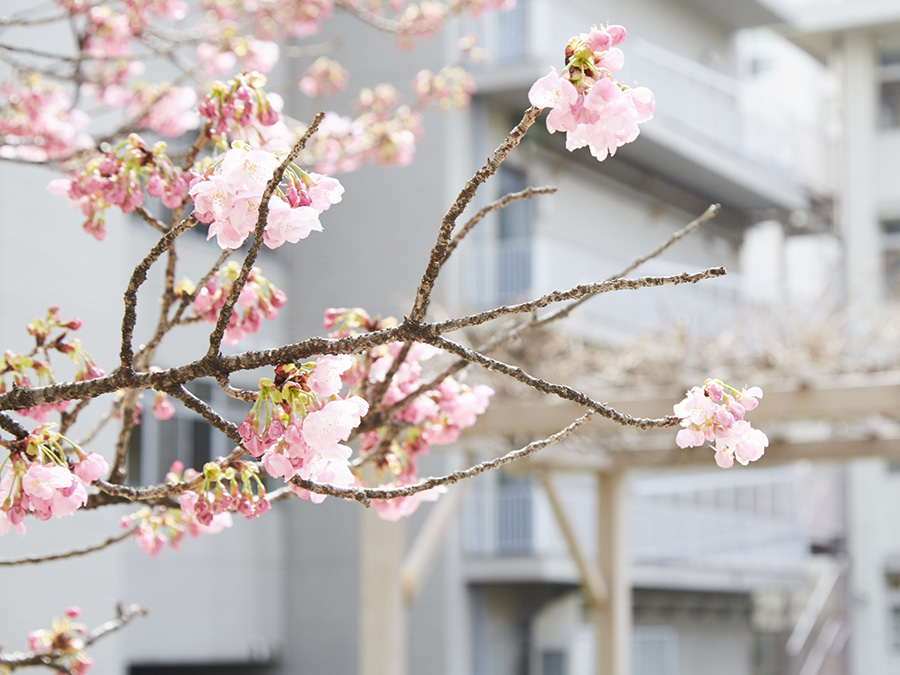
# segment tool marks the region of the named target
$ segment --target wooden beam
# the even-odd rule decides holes
[[[876,415],[894,416],[900,408],[900,370],[884,373],[855,374],[779,381],[763,386],[765,395],[752,415],[753,424],[761,428],[766,422],[801,420],[853,421]],[[523,435],[546,436],[556,432],[584,412],[578,405],[549,396],[515,401],[496,400],[480,418],[472,433],[519,437]],[[683,398],[685,391],[673,388],[666,392],[638,392],[626,390],[613,390],[602,392],[586,391],[596,400],[608,402],[618,410],[635,416],[656,418],[672,414],[673,405]],[[597,415],[590,423],[590,430],[600,432],[623,428]]]
[[[570,554],[577,568],[583,591],[588,602],[595,610],[607,601],[608,595],[606,583],[597,569],[596,565],[591,563],[581,545],[569,518],[555,488],[552,483],[550,472],[542,470],[537,473],[538,478],[546,493],[556,520],[567,544]]]
[[[629,447],[623,442],[623,449],[615,450],[606,449],[610,444],[608,436],[597,440],[598,447],[596,451],[575,450],[559,446],[548,448],[523,461],[530,467],[560,470],[579,470],[616,471],[626,469],[663,467],[714,466],[713,451],[707,447],[680,449],[674,444],[674,431],[666,437],[648,434],[642,447]],[[764,456],[760,461],[765,464],[794,462],[800,460],[823,461],[843,461],[865,457],[882,457],[887,461],[900,462],[900,435],[889,435],[878,437],[871,436],[799,440],[772,438]],[[590,445],[590,436],[582,438],[582,445]],[[736,465],[734,471],[742,468]]]
[[[440,550],[453,523],[459,514],[464,496],[468,491],[471,481],[466,481],[449,488],[448,492],[433,506],[425,522],[420,529],[416,538],[402,565],[401,576],[404,604],[408,609],[413,605],[418,595],[422,583]]]

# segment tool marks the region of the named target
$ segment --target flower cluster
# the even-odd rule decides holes
[[[258,332],[262,317],[273,320],[286,300],[286,295],[263,276],[259,268],[253,268],[239,296],[224,336],[224,343],[229,344],[236,344],[245,334]],[[179,295],[196,295],[192,304],[193,309],[197,316],[209,323],[215,323],[220,312],[240,272],[240,266],[232,261],[222,268],[197,292],[193,283],[186,279],[179,283],[176,290]]]
[[[394,369],[395,361],[405,349],[399,342],[377,347],[355,361],[343,376],[344,382],[360,395],[377,387],[385,387],[381,404],[387,407],[407,400],[384,426],[361,434],[359,464],[372,462],[380,487],[393,487],[411,484],[417,480],[417,459],[427,453],[432,445],[447,445],[455,442],[462,430],[474,424],[477,417],[487,409],[494,390],[484,385],[467,386],[448,376],[432,389],[411,397],[426,381],[423,363],[440,351],[427,345],[415,344],[409,348],[402,363]],[[364,331],[378,330],[397,324],[395,319],[372,320],[363,309],[332,309],[326,312],[325,327],[332,330],[329,337],[345,337]],[[412,513],[421,501],[437,499],[441,491],[433,490],[394,500],[373,500],[373,504],[383,518],[396,519]],[[395,371],[389,383],[384,383],[391,370]]]
[[[81,325],[81,319],[75,318],[65,322],[60,318],[57,306],[51,306],[44,319],[36,319],[28,324],[27,331],[35,339],[35,347],[27,354],[22,355],[7,351],[0,357],[0,393],[5,393],[10,386],[27,388],[33,386],[43,386],[55,383],[50,361],[51,352],[65,353],[75,364],[75,381],[82,381],[102,376],[103,372],[82,347],[80,340],[69,338],[69,333],[77,330]],[[17,411],[21,415],[32,418],[40,424],[46,421],[47,414],[54,411],[63,412],[68,406],[67,400],[54,403],[44,404]]]
[[[215,235],[221,248],[238,248],[256,228],[260,204],[266,186],[281,162],[275,154],[262,150],[254,150],[237,142],[220,160],[202,175],[196,177],[191,184],[190,194],[194,201],[196,218],[201,222],[210,224],[208,239]],[[341,200],[344,189],[336,179],[292,167],[285,172],[286,187],[277,189],[268,203],[268,215],[264,232],[264,243],[270,248],[276,248],[287,242],[295,243],[307,237],[311,231],[322,231],[319,215]]]
[[[349,74],[338,62],[326,57],[321,57],[308,67],[298,85],[301,92],[311,98],[327,95],[333,95],[339,93],[345,89],[347,85]]]
[[[232,27],[226,24],[226,29],[222,31],[216,43],[202,42],[196,48],[195,55],[202,66],[205,74],[209,77],[217,77],[231,72],[239,61],[244,71],[257,71],[261,73],[268,73],[273,69],[280,55],[280,49],[277,43],[241,35]]]
[[[614,155],[617,148],[636,139],[639,134],[638,124],[651,120],[655,103],[652,92],[645,87],[630,88],[617,81],[613,76],[624,64],[624,55],[616,46],[625,39],[625,29],[617,24],[599,28],[593,25],[590,34],[581,34],[571,39],[566,48],[566,67],[562,73],[552,72],[537,81],[528,92],[531,105],[541,108],[552,108],[546,120],[549,132],[566,131],[566,148],[571,151],[586,146],[599,161]]]
[[[157,509],[145,508],[132,515],[123,517],[119,522],[122,529],[128,529],[138,522],[133,536],[138,547],[152,557],[158,556],[168,542],[173,549],[178,550],[185,535],[189,534],[192,538],[197,538],[204,534],[215,534],[232,525],[231,513],[222,512],[212,518],[209,524],[204,525],[198,521],[196,517],[187,514],[180,509],[171,509],[162,507]]]
[[[705,442],[714,442],[716,464],[723,468],[732,468],[735,459],[745,465],[760,458],[768,444],[768,440],[764,433],[754,428],[744,419],[745,413],[756,408],[763,393],[759,387],[744,388],[740,391],[718,380],[707,379],[702,387],[695,387],[688,391],[685,399],[674,406],[675,415],[681,419],[681,428],[676,437],[676,442],[681,448],[702,446]]]
[[[384,166],[405,166],[411,162],[415,152],[415,145],[422,132],[421,113],[402,103],[399,93],[390,85],[382,84],[372,89],[362,89],[355,104],[360,113],[354,118],[328,112],[320,125],[318,133],[311,138],[303,155],[303,159],[325,173],[357,170],[364,162],[372,162]]]
[[[318,33],[321,27],[321,22],[332,15],[334,0],[303,0],[303,2],[287,2],[248,0],[203,0],[203,9],[217,20],[242,24],[250,23],[252,32],[258,39],[277,40],[283,37],[306,37]]]
[[[86,503],[87,493],[84,487],[105,474],[109,468],[104,458],[95,452],[85,454],[80,448],[68,439],[46,425],[39,427],[23,440],[24,450],[13,450],[5,462],[5,470],[0,480],[0,535],[6,534],[11,527],[18,534],[25,534],[24,518],[30,512],[39,520],[44,521],[53,516],[58,518],[70,515]],[[68,446],[68,452],[63,446],[63,442]]]
[[[226,83],[217,81],[212,84],[210,91],[199,107],[199,114],[211,122],[211,134],[219,147],[227,147],[228,137],[242,138],[245,131],[252,128],[257,124],[264,126],[274,125],[279,119],[279,114],[263,89],[266,83],[266,77],[258,72],[253,71],[240,74]]]
[[[248,519],[253,519],[268,511],[271,505],[266,496],[265,488],[258,475],[259,471],[257,465],[237,460],[224,469],[214,462],[210,462],[204,465],[202,474],[203,480],[195,490],[182,493],[179,498],[179,503],[183,517],[207,527],[212,525],[215,517],[230,512],[236,512]],[[183,467],[180,462],[175,462],[166,478],[168,483],[181,481],[180,472]],[[184,473],[184,480],[189,481],[197,477],[197,472],[188,468]]]
[[[0,83],[0,158],[17,158],[37,162],[60,159],[91,146],[92,140],[85,130],[89,122],[88,116],[82,111],[73,109],[71,98],[59,88],[45,82],[35,73],[22,79],[20,83]]]
[[[401,48],[407,49],[413,47],[413,37],[423,37],[431,35],[442,29],[450,16],[468,13],[477,18],[488,9],[507,11],[516,6],[516,0],[450,0],[446,3],[435,0],[423,0],[419,3],[408,3],[397,18],[396,44]],[[395,12],[403,3],[392,3]]]
[[[53,618],[52,629],[41,629],[30,632],[27,637],[28,649],[35,654],[52,657],[53,669],[75,675],[84,675],[93,664],[93,659],[84,652],[85,640],[88,630],[84,624],[72,622],[79,617],[81,611],[79,607],[73,606],[66,609],[65,616],[61,619]]]
[[[443,68],[436,74],[426,69],[419,72],[413,80],[413,89],[417,96],[420,104],[426,105],[434,103],[439,106],[442,111],[457,108],[465,108],[470,103],[471,97],[475,90],[474,78],[463,68],[459,66],[448,66]]]
[[[149,148],[138,134],[130,134],[126,139],[116,144],[111,150],[90,160],[81,171],[70,178],[53,180],[47,187],[52,194],[66,197],[71,207],[81,212],[87,218],[82,227],[99,241],[105,237],[105,210],[115,205],[124,213],[130,213],[144,202],[144,189],[151,196],[160,198],[164,206],[173,209],[181,206],[185,200],[189,184],[189,176],[176,166],[166,154],[167,145],[162,141]]]
[[[257,400],[238,430],[248,452],[261,460],[268,474],[288,481],[295,476],[341,486],[351,485],[355,479],[349,468],[350,448],[343,444],[368,410],[368,403],[359,396],[338,396],[343,386],[341,376],[354,364],[350,356],[322,356],[313,364],[278,366],[275,381],[262,379]],[[324,499],[323,495],[311,494],[289,482],[290,488],[302,497],[317,503]]]

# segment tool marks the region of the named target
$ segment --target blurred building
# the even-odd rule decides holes
[[[15,638],[72,602],[85,605],[88,624],[103,621],[115,601],[142,601],[152,615],[96,649],[97,673],[318,672],[575,675],[598,672],[641,675],[889,673],[900,642],[900,542],[890,532],[892,467],[872,459],[849,470],[790,464],[723,473],[685,468],[675,472],[583,461],[605,441],[591,436],[569,447],[587,471],[546,464],[547,480],[527,471],[493,472],[452,491],[405,523],[385,524],[350,503],[286,504],[259,520],[152,560],[127,544],[81,560],[7,571],[10,588],[42,587],[41,600],[0,617],[1,634]],[[264,258],[265,271],[297,303],[256,347],[318,334],[325,307],[358,305],[380,315],[406,313],[446,205],[528,108],[527,89],[553,65],[559,67],[569,37],[607,20],[627,26],[625,82],[637,81],[657,94],[657,114],[637,140],[600,165],[585,152],[571,154],[539,122],[477,198],[476,207],[529,185],[556,184],[559,193],[515,204],[485,220],[453,257],[438,284],[432,310],[437,315],[480,309],[608,277],[717,202],[724,210],[714,222],[638,270],[638,274],[668,274],[725,264],[730,275],[696,286],[648,290],[594,299],[563,324],[574,341],[626,345],[638,335],[663,332],[683,315],[704,332],[727,323],[746,300],[765,301],[788,288],[799,297],[823,289],[822,266],[800,272],[810,251],[831,266],[841,260],[831,230],[834,185],[838,187],[837,223],[868,222],[846,242],[850,289],[883,268],[900,213],[888,210],[894,156],[875,123],[879,85],[891,106],[891,63],[862,26],[846,44],[847,59],[862,53],[868,79],[855,77],[853,129],[869,129],[868,140],[843,144],[847,167],[866,163],[866,147],[885,169],[833,176],[827,90],[820,89],[818,65],[799,61],[811,73],[798,100],[765,101],[775,87],[777,41],[743,30],[781,22],[785,16],[760,0],[631,0],[600,16],[588,0],[521,0],[513,11],[465,22],[418,45],[412,55],[398,51],[352,17],[336,17],[322,38],[340,37],[339,60],[352,72],[352,86],[409,81],[421,67],[439,67],[456,56],[456,38],[474,30],[489,58],[473,68],[480,91],[466,113],[426,116],[426,132],[412,167],[348,174],[344,202],[329,213],[325,234]],[[94,324],[100,353],[116,354],[120,288],[152,236],[110,226],[110,241],[89,248],[73,275],[89,275],[97,297],[84,324]],[[173,422],[144,424],[139,462],[144,480],[157,480],[176,456],[199,464],[223,442],[181,408]],[[540,412],[523,406],[488,426],[490,438],[469,438],[453,451],[435,455],[425,469],[434,473],[458,468],[466,458],[501,452],[534,439]],[[5,538],[4,555],[60,548],[107,536],[115,516],[98,512],[76,533],[67,520],[33,527],[24,542]],[[42,309],[8,294],[4,299],[3,344],[20,344],[19,327]],[[44,185],[24,170],[3,165],[5,193],[39,200]],[[35,227],[21,246],[50,246],[63,270],[80,231],[50,244]],[[47,305],[70,293],[73,308],[82,306],[81,291],[33,283]],[[310,102],[288,97],[288,113],[303,120]],[[31,279],[29,261],[22,256],[8,274]],[[34,218],[72,220],[64,204]],[[20,235],[11,218],[3,225],[5,241]],[[816,39],[840,35],[843,28],[823,28]],[[596,638],[603,631],[620,639],[609,646]],[[872,206],[872,190],[883,196],[883,212]],[[184,359],[176,345],[162,359]],[[844,540],[852,564],[847,581]],[[597,567],[580,571],[579,558]]]

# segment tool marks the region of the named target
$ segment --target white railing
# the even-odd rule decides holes
[[[625,66],[620,75],[622,81],[630,85],[636,82],[653,90],[657,101],[655,116],[661,122],[705,147],[712,147],[738,157],[792,182],[819,188],[828,185],[828,145],[824,128],[820,126],[811,127],[808,121],[792,120],[790,108],[779,111],[777,115],[762,119],[744,105],[744,94],[740,80],[631,34],[624,45]],[[476,33],[487,54],[486,62],[480,68],[505,68],[512,64],[532,63],[542,68],[561,67],[562,45],[574,34],[585,31],[598,20],[596,12],[564,0],[518,0],[516,7],[507,13],[487,14],[465,25],[464,31]]]
[[[796,572],[808,561],[809,537],[798,516],[801,473],[790,467],[756,471],[735,477],[720,473],[708,477],[698,474],[634,479],[631,484],[628,523],[632,562],[637,565],[672,566],[727,571]],[[513,483],[499,483],[476,489],[464,512],[463,539],[465,554],[476,557],[496,557],[512,555],[546,557],[565,557],[569,553],[538,484],[524,479]],[[596,550],[594,493],[591,481],[578,481],[559,491],[566,510],[579,529],[578,536],[590,556]]]
[[[768,171],[801,184],[818,186],[827,184],[827,143],[825,129],[790,119],[790,110],[784,110],[780,120],[764,119],[744,108],[742,86],[740,81],[647,41],[631,37],[626,61],[627,82],[634,80],[651,88],[656,98],[655,119],[695,139],[739,157]]]
[[[799,493],[801,474],[789,467],[755,471],[751,475],[662,477],[635,481],[630,512],[632,528],[632,556],[636,564],[699,566],[710,569],[739,569],[787,571],[797,570],[808,557],[809,537],[799,518]]]
[[[628,259],[592,249],[588,246],[577,247],[550,237],[535,237],[533,243],[521,241],[495,242],[474,250],[467,251],[464,260],[462,295],[467,305],[477,310],[525,300],[556,290],[562,290],[579,284],[600,281],[624,267]],[[690,316],[692,325],[700,329],[724,325],[742,309],[741,276],[730,272],[728,276],[693,284],[608,293],[587,302],[567,320],[567,329],[591,337],[614,338],[670,329],[682,317]],[[663,260],[653,260],[641,267],[635,274],[654,276],[674,275],[689,271],[698,271],[699,267]]]

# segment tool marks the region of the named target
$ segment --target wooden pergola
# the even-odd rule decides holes
[[[674,430],[635,433],[597,416],[577,434],[587,451],[561,445],[547,448],[522,463],[521,469],[537,472],[578,572],[585,598],[594,610],[597,639],[597,675],[630,675],[631,591],[627,554],[625,474],[629,469],[680,466],[711,466],[713,458],[709,447],[678,449],[674,442]],[[762,462],[839,461],[876,456],[900,463],[900,425],[891,422],[900,415],[900,371],[832,375],[777,381],[763,387],[766,396],[748,418],[769,435],[770,443]],[[363,516],[363,545],[360,673],[364,675],[403,675],[406,671],[406,609],[413,604],[420,586],[461,506],[465,485],[455,487],[434,507],[406,555],[404,524],[383,523],[372,513]],[[530,399],[495,401],[466,438],[471,445],[476,435],[531,439],[549,436],[574,421],[584,410],[572,403]],[[598,560],[589,560],[552,482],[553,471],[593,471],[597,477]],[[611,403],[616,409],[640,417],[660,417],[671,413],[672,407],[684,394],[679,390],[657,392],[650,394],[613,392],[593,398]]]

